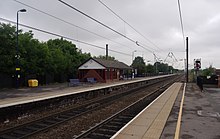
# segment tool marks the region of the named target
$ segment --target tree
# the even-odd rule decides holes
[[[149,64],[146,66],[146,73],[154,73],[155,71],[155,67],[153,65]]]
[[[0,73],[3,73],[11,75],[15,73],[15,66],[16,44],[16,28],[14,25],[13,27],[9,24],[0,23],[0,57]]]
[[[170,72],[168,64],[157,62],[155,62],[154,65],[156,67],[157,71],[155,72],[169,73]]]
[[[18,49],[19,47],[18,55],[20,56],[19,61],[19,66],[21,69],[21,75],[22,80],[30,75],[34,75],[33,78],[41,78],[45,84],[45,75],[52,75],[51,77],[57,76],[58,77],[62,76],[63,77],[72,77],[77,75],[77,69],[80,64],[90,57],[91,57],[90,53],[82,53],[82,51],[77,48],[75,44],[70,41],[64,40],[63,38],[51,40],[49,40],[46,42],[41,42],[33,37],[32,31],[26,32],[19,30],[19,44]],[[9,24],[0,23],[0,60],[1,58],[0,65],[0,72],[11,77],[11,75],[15,74],[16,58],[15,59],[16,51],[16,27]],[[59,78],[57,81],[61,81]]]
[[[137,56],[139,57],[135,57],[135,60],[134,58],[133,62],[131,66],[135,69],[137,69],[137,75],[139,76],[143,76],[144,73],[145,75],[145,71],[146,67],[145,69],[145,63],[143,57]]]
[[[208,68],[202,70],[202,75],[205,76],[209,76],[214,75],[215,71],[215,70],[214,66],[213,68],[211,64]]]
[[[78,66],[84,61],[90,57],[90,54],[85,53],[81,53],[83,52],[77,48],[76,49],[76,45],[69,41],[65,40],[62,38],[60,39],[56,39],[47,41],[47,44],[49,49],[51,53],[52,61],[52,69],[56,75],[57,74],[71,76],[73,77],[74,75],[76,78],[77,71]]]

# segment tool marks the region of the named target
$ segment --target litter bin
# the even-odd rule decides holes
[[[30,79],[29,81],[28,79],[28,86],[31,87],[37,87],[38,85],[38,80],[34,79]]]

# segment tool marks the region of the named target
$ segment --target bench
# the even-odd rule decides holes
[[[69,86],[76,86],[81,85],[81,81],[80,83],[79,79],[69,79],[70,83],[69,81]]]
[[[87,82],[92,83],[96,83],[97,81],[96,82],[95,78],[87,78]]]

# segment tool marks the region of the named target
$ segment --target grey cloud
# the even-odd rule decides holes
[[[64,0],[67,2],[91,16],[97,19],[105,24],[129,37],[153,48],[155,52],[159,57],[164,58],[167,56],[168,52],[172,51],[179,59],[185,58],[185,46],[183,46],[183,40],[181,32],[178,10],[177,1],[151,0],[108,0],[101,0],[105,3],[124,19],[153,42],[162,49],[158,49],[138,34],[126,24],[111,13],[96,0]],[[55,0],[37,0],[20,0],[20,1],[40,9],[56,16],[62,19],[92,31],[105,37],[123,44],[121,45],[114,43],[110,41],[81,30],[42,14],[22,5],[17,3],[12,0],[0,0],[0,17],[1,17],[16,21],[16,11],[22,8],[26,8],[28,12],[24,14],[20,14],[20,22],[69,37],[105,47],[105,44],[108,43],[112,49],[126,53],[131,55],[132,51],[137,50],[139,51],[134,54],[137,55],[144,56],[144,59],[153,61],[153,54],[139,47],[135,44],[122,37],[91,20],[83,16],[75,11]],[[220,68],[220,64],[218,56],[220,40],[219,38],[220,34],[219,26],[220,20],[219,16],[220,10],[219,8],[220,4],[220,0],[201,0],[199,1],[185,0],[181,2],[185,35],[189,36],[190,44],[190,60],[191,64],[194,58],[202,58],[204,61],[203,67],[208,67],[210,61],[212,62],[214,67]],[[103,55],[105,51],[78,43],[74,42],[83,52],[89,52],[93,55]],[[131,64],[131,56],[125,56],[110,52],[111,55],[128,64]],[[47,40],[54,37],[33,31],[38,39],[46,41]],[[176,64],[178,68],[182,68],[181,62]]]

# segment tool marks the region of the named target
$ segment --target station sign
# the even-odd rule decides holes
[[[199,70],[201,67],[201,59],[194,59],[194,68],[195,70]]]

